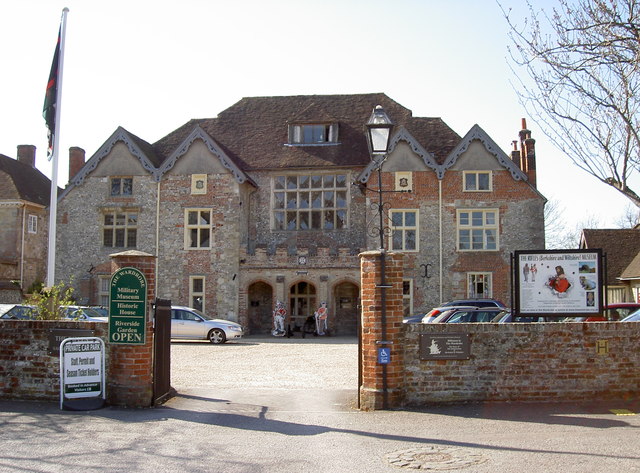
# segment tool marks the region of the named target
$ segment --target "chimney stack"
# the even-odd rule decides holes
[[[518,167],[520,167],[520,152],[518,149],[518,143],[517,139],[512,141],[513,149],[511,152],[511,159],[514,164]]]
[[[33,145],[17,145],[17,160],[34,168],[35,168],[36,147]]]
[[[70,147],[69,150],[69,182],[82,169],[85,164],[85,152],[82,148],[76,147]]]
[[[527,127],[525,118],[522,118],[522,129],[519,133],[521,146],[520,153],[520,167],[522,171],[526,173],[531,184],[535,187],[537,186],[536,177],[535,139],[531,138],[531,131]]]

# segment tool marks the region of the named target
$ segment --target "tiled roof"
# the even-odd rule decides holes
[[[214,139],[229,157],[244,171],[264,169],[341,166],[352,167],[366,166],[370,160],[365,133],[365,125],[375,105],[382,105],[396,126],[404,126],[441,163],[460,140],[459,136],[439,118],[414,118],[411,111],[381,93],[349,95],[322,95],[244,98],[219,114],[217,118],[191,120],[154,144],[156,153],[166,159],[185,138],[198,126]],[[323,123],[337,122],[339,126],[338,145],[302,146],[288,146],[288,127],[290,123]]]
[[[590,249],[594,249],[601,248],[607,256],[607,274],[609,284],[617,284],[617,278],[621,277],[627,267],[629,266],[640,251],[640,230],[632,229],[584,229],[582,237],[583,241],[583,248]]]
[[[122,129],[127,133],[154,166],[159,167],[162,163],[162,158],[157,155],[152,145],[136,135],[127,131],[127,130]]]
[[[13,199],[26,201],[45,206],[49,205],[51,186],[51,180],[38,170],[29,165],[4,155],[0,154],[0,174],[5,174],[0,179],[0,200]]]

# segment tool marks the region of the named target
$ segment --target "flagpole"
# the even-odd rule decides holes
[[[56,97],[55,120],[55,132],[53,141],[52,162],[52,172],[49,217],[48,252],[46,286],[50,287],[55,285],[55,267],[56,245],[57,208],[58,188],[57,182],[58,178],[58,161],[60,137],[60,126],[61,104],[62,87],[66,30],[66,20],[69,9],[65,7],[62,12],[62,17],[60,29],[60,42]]]

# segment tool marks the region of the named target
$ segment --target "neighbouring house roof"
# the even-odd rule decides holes
[[[37,169],[29,165],[7,156],[0,154],[0,200],[8,200],[13,199],[26,201],[45,206],[49,205],[51,189],[51,181]]]
[[[634,229],[584,229],[582,232],[580,248],[585,249],[594,249],[601,248],[607,257],[607,275],[609,285],[616,284],[625,271],[638,255],[640,251],[640,230]]]

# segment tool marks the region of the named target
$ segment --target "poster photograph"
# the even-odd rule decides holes
[[[554,315],[575,314],[596,314],[602,311],[602,259],[600,250],[550,250],[544,251],[515,253],[515,268],[516,312],[522,314],[550,314]]]

